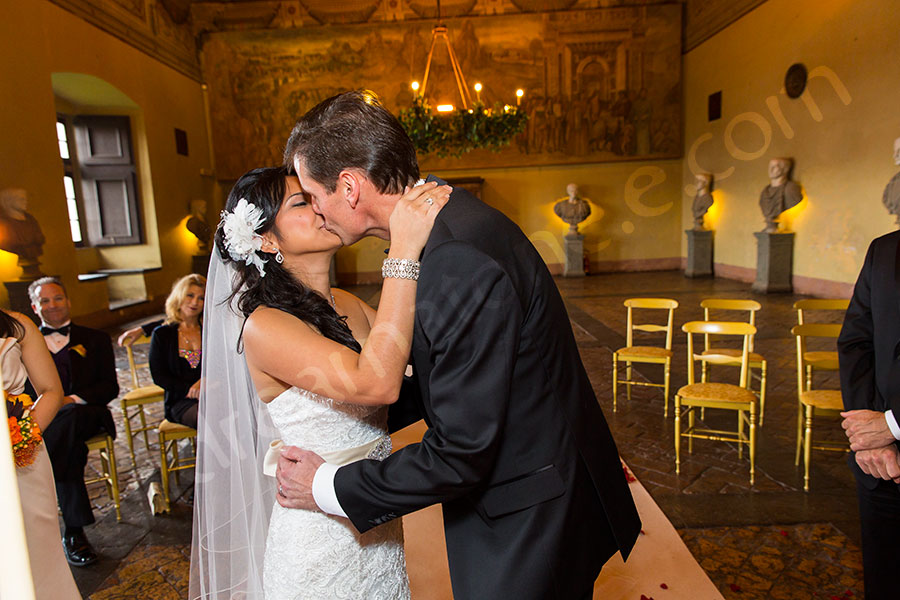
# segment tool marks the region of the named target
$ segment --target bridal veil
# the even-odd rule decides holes
[[[259,401],[239,344],[244,318],[236,308],[236,301],[229,300],[237,272],[222,261],[217,247],[212,253],[207,282],[203,329],[202,385],[200,398],[189,598],[209,600],[263,600],[262,570],[268,526],[275,496],[275,480],[262,474],[263,460],[269,443],[278,436],[266,406]]]

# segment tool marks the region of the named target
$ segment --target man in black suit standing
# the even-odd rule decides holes
[[[845,408],[843,426],[850,441],[852,453],[848,462],[856,477],[861,524],[865,593],[867,599],[897,598],[896,576],[900,569],[900,457],[898,450],[900,406],[900,274],[900,231],[876,239],[870,245],[851,300],[838,341],[842,395]]]
[[[84,533],[83,527],[95,521],[84,481],[84,473],[88,452],[85,442],[98,433],[105,432],[115,437],[116,429],[107,404],[118,395],[119,390],[111,341],[107,333],[70,323],[71,305],[64,287],[56,277],[44,277],[33,282],[28,288],[33,311],[41,320],[41,330],[58,371],[65,395],[64,404],[43,434],[53,469],[57,495],[65,524],[63,544],[67,560],[72,566],[86,566],[97,561],[97,555]]]
[[[278,462],[279,502],[285,507],[312,509],[347,516],[360,532],[434,503],[442,503],[454,598],[590,599],[594,582],[605,561],[618,550],[627,558],[641,527],[615,445],[578,353],[567,312],[552,277],[532,244],[511,220],[458,187],[438,216],[421,258],[412,359],[420,394],[416,409],[430,426],[421,443],[408,446],[381,462],[364,460],[338,468],[309,452],[289,447]],[[371,92],[348,92],[322,102],[296,124],[285,152],[285,161],[296,168],[303,188],[328,228],[348,245],[368,235],[389,239],[389,217],[399,196],[419,178],[415,150],[398,122]]]

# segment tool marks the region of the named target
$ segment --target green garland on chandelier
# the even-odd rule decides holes
[[[497,103],[491,110],[478,101],[471,110],[457,109],[449,113],[434,113],[425,99],[421,96],[416,96],[411,107],[400,110],[399,120],[420,154],[434,153],[440,157],[459,157],[465,153],[478,148],[486,148],[496,152],[509,144],[512,138],[524,131],[527,120],[526,114],[511,106],[502,107]]]

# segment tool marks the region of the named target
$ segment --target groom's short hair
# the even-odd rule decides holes
[[[353,168],[362,170],[380,193],[401,193],[406,185],[410,185],[418,179],[419,171],[414,145],[397,119],[384,107],[376,94],[366,89],[339,94],[321,102],[299,119],[292,131],[284,152],[284,164],[291,167],[298,156],[311,177],[331,193],[335,191],[340,171]]]

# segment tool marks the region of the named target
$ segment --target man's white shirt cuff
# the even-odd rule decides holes
[[[900,440],[900,427],[897,422],[891,410],[887,410],[885,413],[885,419],[890,430],[892,434],[895,439]]]
[[[343,517],[347,517],[337,498],[334,483],[334,478],[339,467],[328,463],[323,463],[317,470],[314,476],[312,487],[312,491],[313,497],[319,509],[326,513]]]

